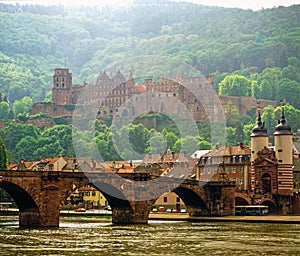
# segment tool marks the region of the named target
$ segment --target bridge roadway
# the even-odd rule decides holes
[[[199,185],[199,181],[189,179],[168,177],[164,176],[156,177],[146,173],[135,173],[121,174],[97,172],[69,172],[47,171],[20,171],[0,170],[0,187],[10,194],[16,203],[19,209],[19,225],[23,227],[58,227],[60,210],[66,199],[77,189],[88,184],[98,189],[105,196],[112,208],[112,222],[122,224],[147,223],[149,214],[155,201],[166,192],[174,192],[182,199],[186,206],[190,216],[225,216],[234,214],[234,195],[235,185],[231,182],[219,181],[209,182],[203,185]]]

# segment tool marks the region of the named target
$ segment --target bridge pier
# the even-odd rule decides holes
[[[117,224],[147,224],[148,222],[148,218],[150,211],[152,207],[152,201],[132,201],[128,203],[130,204],[131,208],[126,208],[128,209],[114,207],[112,211],[112,223]]]
[[[27,209],[19,212],[19,226],[22,227],[40,227],[41,225],[41,217],[39,212],[38,209],[32,208],[31,209]]]
[[[42,196],[39,201],[38,208],[29,208],[24,210],[20,210],[19,215],[19,226],[22,227],[59,227],[59,221],[60,209],[59,200],[52,200],[58,197],[51,197],[51,192],[50,195],[49,195],[52,199],[51,201],[50,198],[46,196]]]

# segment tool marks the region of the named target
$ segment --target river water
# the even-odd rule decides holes
[[[60,228],[19,229],[17,217],[0,217],[0,255],[13,256],[63,255],[67,256],[76,255],[92,256],[117,255],[147,255],[151,256],[158,255],[205,255],[240,256],[283,255],[287,256],[300,255],[300,224],[293,224],[231,223],[207,222],[203,223],[197,222],[173,221],[149,221],[149,225],[114,225],[108,220],[93,218],[60,218]]]

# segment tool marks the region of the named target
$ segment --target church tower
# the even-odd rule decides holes
[[[284,108],[282,105],[281,119],[276,127],[274,134],[274,143],[275,149],[274,149],[278,164],[277,171],[278,179],[277,184],[278,182],[278,194],[285,195],[291,195],[293,188],[293,159],[292,148],[293,148],[291,127],[287,123],[285,117]]]
[[[260,108],[258,110],[258,114],[257,125],[253,128],[251,136],[251,165],[253,166],[254,161],[258,158],[258,152],[259,152],[265,148],[267,148],[269,144],[269,137],[267,133],[267,129],[265,128],[264,124],[261,119],[261,115]],[[251,189],[254,190],[256,182],[255,179],[255,169],[251,167]]]
[[[65,68],[56,68],[54,72],[53,78],[52,99],[52,103],[60,105],[71,104],[72,104],[72,73],[69,72],[69,69]]]

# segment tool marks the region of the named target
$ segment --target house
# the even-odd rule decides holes
[[[197,178],[201,181],[206,182],[210,180],[219,179],[225,172],[228,178],[235,181],[237,186],[237,190],[248,190],[249,188],[250,159],[251,148],[245,145],[242,143],[237,146],[217,146],[215,150],[212,150],[200,157],[197,167]]]

